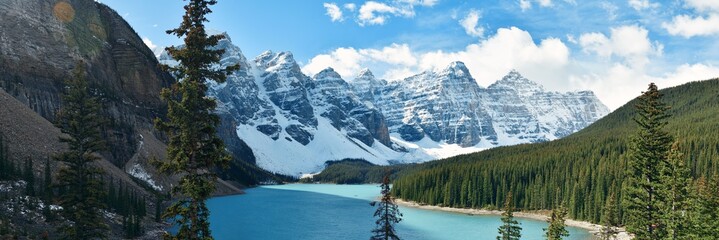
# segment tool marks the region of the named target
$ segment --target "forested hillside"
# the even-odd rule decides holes
[[[393,192],[397,197],[426,204],[468,208],[496,208],[502,204],[507,192],[511,190],[515,205],[525,210],[538,209],[550,209],[563,202],[572,218],[599,222],[602,208],[609,195],[615,196],[615,202],[621,202],[621,188],[626,168],[630,138],[637,126],[633,121],[635,101],[631,101],[614,112],[583,130],[560,140],[542,143],[503,147],[419,165],[405,169],[394,182]],[[684,84],[680,86],[662,90],[664,102],[671,106],[667,129],[678,142],[694,177],[709,176],[719,173],[719,92],[719,79]]]

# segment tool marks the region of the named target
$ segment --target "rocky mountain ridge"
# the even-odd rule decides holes
[[[480,87],[462,62],[455,62],[439,72],[428,71],[397,81],[378,80],[369,69],[362,70],[354,80],[345,80],[330,67],[310,77],[304,74],[290,52],[264,52],[253,60],[248,60],[225,32],[226,37],[217,47],[226,50],[222,58],[222,66],[240,64],[240,69],[223,84],[213,84],[209,94],[219,99],[219,114],[234,124],[226,129],[228,135],[234,127],[238,140],[244,145],[243,154],[251,157],[258,166],[269,171],[298,176],[322,170],[326,161],[348,158],[360,158],[378,164],[421,162],[480,150],[497,146],[548,141],[563,137],[583,128],[610,112],[590,91],[561,93],[545,91],[543,87],[513,71],[487,88]],[[159,60],[170,65],[175,62],[164,53]]]

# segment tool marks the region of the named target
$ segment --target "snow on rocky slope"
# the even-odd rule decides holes
[[[332,69],[328,68],[311,77],[301,72],[300,67],[289,52],[276,53],[268,51],[249,61],[228,37],[220,42],[218,47],[226,50],[221,62],[222,67],[238,64],[242,67],[221,84],[211,84],[210,94],[219,100],[218,112],[232,118],[237,128],[237,136],[249,146],[258,166],[270,171],[297,176],[322,170],[326,161],[348,158],[361,158],[377,164],[420,162],[478,151],[497,146],[553,140],[580,130],[607,114],[609,110],[589,91],[562,93],[545,91],[542,86],[527,79],[514,70],[486,89],[478,85],[462,62],[454,62],[440,72],[426,72],[397,81],[390,82],[376,78],[368,69],[363,70],[356,78],[348,82]],[[164,53],[160,61],[170,64],[175,63]]]

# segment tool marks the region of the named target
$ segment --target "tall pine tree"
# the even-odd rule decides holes
[[[178,228],[176,235],[165,237],[169,239],[212,239],[208,220],[209,211],[205,203],[215,189],[216,176],[212,171],[217,167],[225,167],[229,164],[230,158],[221,140],[216,134],[216,127],[220,122],[219,117],[213,113],[216,106],[215,100],[206,96],[207,81],[224,82],[227,75],[238,68],[238,66],[221,69],[214,68],[224,51],[211,49],[223,36],[208,36],[203,25],[207,20],[206,15],[212,12],[209,7],[216,4],[216,0],[190,0],[186,6],[182,22],[178,28],[166,32],[184,39],[184,47],[170,47],[165,50],[179,63],[176,67],[163,66],[180,80],[169,88],[163,89],[160,96],[168,103],[167,121],[156,119],[156,127],[167,134],[169,141],[167,150],[168,160],[158,163],[159,170],[167,174],[176,174],[182,176],[179,183],[172,191],[179,194],[178,199],[167,208],[162,217],[172,220]]]
[[[567,215],[567,210],[563,206],[559,206],[559,207],[553,210],[550,217],[549,221],[549,226],[546,230],[545,228],[547,240],[560,240],[564,237],[568,237],[569,233],[566,229],[565,223],[565,219]]]
[[[102,171],[92,164],[100,158],[96,153],[105,147],[100,135],[100,128],[103,122],[100,113],[100,106],[96,98],[92,96],[85,75],[84,63],[79,62],[73,72],[73,77],[66,81],[65,92],[62,98],[63,106],[58,113],[56,126],[60,128],[64,135],[60,137],[60,141],[68,144],[68,150],[54,157],[58,161],[63,162],[66,166],[60,170],[58,176],[58,185],[65,189],[60,197],[60,204],[63,208],[63,216],[73,224],[62,226],[61,230],[67,239],[87,239],[104,238],[108,229],[103,219],[101,211],[103,207],[102,201],[104,190],[103,186],[99,178]]]
[[[23,177],[27,184],[25,194],[29,196],[35,196],[36,193],[35,188],[35,179],[33,167],[33,163],[32,158],[28,158],[25,163],[25,166],[23,172],[24,177]]]
[[[390,188],[389,173],[384,176],[381,186],[380,184],[382,197],[380,202],[372,202],[371,205],[373,206],[377,205],[378,207],[373,216],[377,217],[375,229],[372,231],[373,235],[370,239],[373,240],[398,240],[399,238],[395,231],[394,226],[402,220],[402,215],[391,194]]]
[[[663,129],[667,123],[666,119],[670,115],[666,112],[669,108],[661,100],[662,96],[654,83],[651,83],[647,91],[640,96],[636,105],[636,114],[633,120],[639,125],[639,130],[633,138],[630,148],[631,155],[628,165],[627,178],[625,182],[624,199],[623,204],[627,218],[627,230],[635,235],[637,240],[661,239],[666,236],[666,224],[662,221],[663,217],[662,213],[666,202],[666,197],[663,193],[662,174],[666,166],[668,151],[673,138]]]
[[[614,240],[619,232],[618,230],[619,220],[619,215],[617,209],[614,193],[611,193],[607,199],[602,211],[601,222],[602,227],[599,233],[600,240]]]
[[[665,224],[667,229],[667,239],[687,239],[687,235],[689,230],[688,222],[689,200],[690,188],[691,180],[689,170],[684,161],[681,153],[678,148],[678,143],[675,142],[672,146],[667,159],[668,161],[667,166],[663,175],[663,184],[667,203],[663,211]]]
[[[522,228],[518,225],[521,225],[514,219],[513,214],[515,210],[511,191],[509,191],[506,197],[504,205],[504,211],[501,218],[502,224],[498,229],[499,236],[497,236],[497,240],[519,240],[521,237],[521,232]]]

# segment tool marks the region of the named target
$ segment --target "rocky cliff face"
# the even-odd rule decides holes
[[[316,172],[323,168],[325,161],[349,158],[360,158],[379,164],[426,161],[503,145],[544,141],[560,138],[581,129],[608,113],[608,109],[590,92],[563,93],[547,92],[539,85],[523,77],[515,70],[488,88],[479,87],[463,63],[454,62],[440,72],[426,72],[398,81],[389,82],[375,78],[370,70],[365,69],[353,80],[347,81],[330,67],[311,77],[304,75],[290,52],[275,53],[267,51],[250,62],[228,37],[219,43],[218,48],[225,49],[221,65],[226,66],[240,64],[240,69],[223,84],[211,84],[210,94],[219,100],[219,112],[223,120],[223,126],[220,132],[230,148],[238,146],[237,152],[269,171],[293,175]],[[162,55],[161,61],[168,64],[175,63],[168,55]]]
[[[226,82],[222,84],[210,83],[209,95],[218,98],[218,111],[223,121],[220,131],[220,135],[235,155],[270,171],[294,175],[316,171],[322,168],[326,160],[358,156],[372,160],[380,164],[387,164],[386,152],[393,152],[388,146],[392,145],[384,117],[381,112],[367,105],[352,92],[352,87],[330,68],[313,77],[309,77],[301,72],[300,68],[290,52],[265,52],[249,61],[237,46],[233,45],[230,38],[225,34],[225,39],[220,41],[217,48],[226,49],[220,65],[225,66],[240,64],[240,70],[229,76]],[[162,54],[160,58],[161,62],[168,64],[176,64],[167,54]]]
[[[589,91],[561,93],[545,91],[542,86],[522,76],[515,70],[487,88],[481,88],[471,76],[467,68],[460,62],[456,62],[439,72],[426,72],[398,81],[387,83],[364,74],[352,82],[354,89],[363,99],[382,111],[387,120],[390,132],[402,140],[412,142],[420,141],[426,137],[433,141],[469,147],[475,146],[481,148],[522,143],[538,142],[552,140],[566,136],[583,128],[609,113],[608,109]]]
[[[0,2],[0,52],[0,86],[13,96],[45,118],[52,121],[60,103],[59,96],[62,90],[62,83],[76,64],[82,64],[86,66],[90,83],[102,100],[104,113],[110,120],[104,135],[109,144],[109,151],[102,155],[118,166],[123,166],[135,155],[140,139],[139,130],[152,130],[152,118],[162,115],[163,104],[158,95],[161,88],[170,84],[174,79],[158,69],[157,62],[152,53],[127,23],[116,13],[105,5],[89,0],[52,1],[48,0],[8,0]]]

